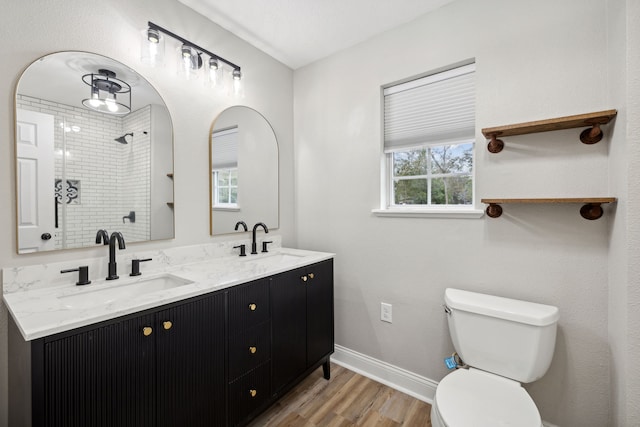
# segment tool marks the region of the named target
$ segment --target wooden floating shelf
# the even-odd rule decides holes
[[[502,215],[502,209],[501,204],[583,204],[580,213],[583,218],[590,220],[598,219],[603,215],[602,203],[614,203],[618,199],[614,197],[604,197],[602,198],[519,198],[481,199],[481,202],[487,204],[486,212],[489,217],[496,218]]]
[[[580,134],[580,140],[586,144],[594,144],[600,141],[603,137],[603,133],[599,126],[609,123],[617,114],[617,110],[610,110],[543,120],[481,129],[483,134],[489,141],[487,149],[494,154],[503,150],[504,142],[496,137],[512,136],[543,132],[569,129],[581,127],[589,127]]]

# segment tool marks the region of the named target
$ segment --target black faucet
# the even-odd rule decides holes
[[[125,249],[125,242],[123,237],[120,232],[115,231],[111,235],[109,243],[109,252],[108,275],[105,280],[114,280],[120,278],[117,274],[116,253],[116,241],[117,241],[119,249]]]
[[[249,230],[248,229],[247,224],[243,221],[238,221],[235,225],[235,230],[238,231],[239,226],[243,226],[245,232]]]
[[[256,231],[257,227],[261,227],[264,229],[265,233],[269,232],[267,227],[264,223],[260,222],[261,223],[256,223],[253,228],[252,235],[252,249],[251,254],[257,254]]]
[[[105,245],[109,245],[109,236],[108,232],[104,229],[101,229],[97,231],[95,242],[96,244],[100,244],[101,242]]]

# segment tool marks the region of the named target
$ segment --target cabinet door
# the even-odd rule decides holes
[[[298,269],[277,275],[272,278],[271,289],[272,329],[273,338],[272,353],[273,390],[276,394],[281,388],[304,372],[306,365],[306,288],[305,283],[301,278],[305,273],[304,269]]]
[[[310,266],[306,270],[307,279],[306,283],[307,297],[307,368],[316,363],[334,351],[334,310],[333,279],[333,259]]]
[[[49,341],[44,341],[44,414],[34,415],[34,425],[69,427],[107,426],[135,427],[156,425],[155,401],[154,335],[144,335],[143,328],[152,326],[153,315],[144,315]],[[34,408],[34,414],[40,411]]]
[[[188,426],[192,427],[207,426],[222,426],[226,424],[225,375],[225,345],[226,341],[225,320],[225,294],[222,292],[156,313],[157,366],[158,426]]]

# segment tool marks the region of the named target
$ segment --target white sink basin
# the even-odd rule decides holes
[[[287,264],[291,262],[300,260],[304,255],[291,254],[291,253],[274,252],[274,253],[263,254],[255,255],[248,255],[244,262],[265,266],[275,266],[281,264]]]
[[[94,288],[89,288],[93,285],[86,285],[87,289],[83,289],[82,292],[68,295],[59,296],[58,298],[65,307],[72,309],[80,309],[93,306],[109,304],[116,301],[129,300],[139,296],[159,291],[166,290],[193,283],[194,282],[171,274],[163,274],[158,276],[146,277],[120,284],[106,284],[98,285]]]

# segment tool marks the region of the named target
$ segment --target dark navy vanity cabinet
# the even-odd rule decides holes
[[[175,303],[28,342],[16,343],[16,329],[10,343],[26,356],[9,360],[15,367],[15,375],[10,377],[10,387],[15,387],[10,397],[10,422],[37,427],[123,427],[244,426],[319,366],[323,366],[325,377],[329,379],[329,358],[334,349],[333,312],[333,259]]]

